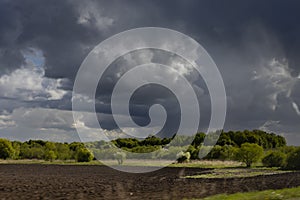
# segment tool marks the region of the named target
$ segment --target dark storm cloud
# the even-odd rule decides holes
[[[15,99],[0,98],[1,109],[10,112],[19,107],[41,107],[62,110],[71,110],[71,90],[76,73],[82,61],[97,44],[112,35],[125,30],[138,27],[153,26],[171,28],[184,33],[196,39],[205,48],[215,61],[223,77],[228,97],[228,109],[225,129],[249,129],[263,127],[268,128],[272,131],[297,133],[299,129],[299,116],[295,109],[295,104],[300,107],[299,84],[300,64],[300,42],[298,38],[300,34],[300,26],[298,25],[300,2],[291,0],[286,1],[280,0],[258,1],[260,0],[242,1],[237,0],[225,1],[210,0],[204,1],[193,0],[189,1],[158,1],[80,1],[58,0],[50,1],[40,0],[14,1],[0,0],[0,76],[21,67],[26,62],[21,52],[29,48],[40,49],[45,59],[45,76],[54,80],[64,77],[58,89],[69,91],[60,99],[44,101],[34,100],[27,101]],[[147,109],[151,103],[162,97],[151,99],[158,90],[152,88],[139,93],[132,102],[131,111],[137,122],[142,124],[148,121]],[[96,106],[101,113],[110,113],[109,101],[111,89],[108,82],[104,82],[104,89],[97,97],[98,102]],[[197,83],[197,78],[189,77],[203,90],[202,103],[203,119],[209,119],[207,104],[207,92],[201,81]],[[106,116],[104,120],[105,127],[115,127],[111,116]],[[147,97],[148,102],[143,104],[138,101],[142,97]],[[108,80],[116,78],[107,76]],[[111,76],[117,75],[111,72]],[[271,62],[275,58],[276,62]]]
[[[33,0],[25,3],[21,2],[13,2],[18,8],[13,12],[18,12],[19,19],[22,26],[22,32],[19,36],[16,42],[18,45],[27,46],[32,46],[42,50],[46,60],[46,64],[47,68],[46,72],[46,76],[51,77],[64,77],[73,78],[76,71],[83,59],[89,49],[88,48],[92,41],[97,40],[97,34],[91,28],[88,32],[80,25],[76,23],[78,15],[71,4],[67,1],[37,1]]]
[[[283,1],[279,0],[271,1],[240,1],[236,0],[226,1],[221,1],[214,0],[210,1],[172,1],[172,4],[168,1],[161,2],[157,2],[157,4],[163,12],[164,20],[174,22],[165,26],[182,31],[198,39],[199,42],[204,45],[214,58],[219,56],[214,54],[221,46],[226,45],[233,49],[245,50],[245,34],[250,30],[259,37],[250,38],[256,42],[264,42],[258,33],[263,29],[267,30],[272,35],[278,39],[283,48],[284,54],[289,61],[292,68],[299,73],[299,58],[298,53],[300,49],[300,40],[297,38],[300,32],[300,28],[297,21],[300,17],[298,10],[300,7],[300,2],[296,1]],[[249,44],[254,41],[248,41]]]
[[[9,69],[18,67],[22,64],[24,59],[23,58],[19,49],[15,43],[16,40],[21,33],[21,30],[20,23],[18,20],[18,14],[15,12],[11,12],[15,9],[14,8],[9,2],[10,1],[4,1],[0,3],[1,4],[0,9],[0,43],[0,73],[6,72],[5,71],[5,69]]]
[[[249,1],[245,2],[237,1],[164,1],[140,1],[136,2],[128,1],[89,1],[85,2],[77,1],[44,1],[30,0],[25,2],[21,1],[7,1],[1,0],[1,18],[0,22],[1,48],[8,55],[2,61],[10,62],[22,60],[19,49],[32,46],[42,49],[46,57],[48,66],[47,75],[54,77],[73,77],[83,59],[94,46],[111,34],[131,28],[145,26],[160,26],[172,28],[186,33],[196,38],[211,52],[217,51],[216,47],[210,47],[211,43],[222,45],[228,44],[235,48],[241,47],[245,30],[252,24],[260,24],[268,30],[278,38],[293,68],[297,68],[298,59],[299,43],[298,37],[300,29],[297,22],[300,16],[298,10],[300,2],[296,1]],[[95,17],[95,13],[91,12],[86,24],[78,23],[82,10],[93,7],[101,14]],[[104,21],[110,20],[97,28],[97,20]],[[3,68],[17,64],[3,64]]]
[[[137,3],[121,2],[109,3],[106,1],[89,1],[85,2],[79,1],[46,1],[30,0],[25,2],[16,0],[14,1],[1,1],[1,18],[0,22],[1,46],[2,50],[0,55],[2,56],[3,68],[14,67],[19,66],[23,58],[20,51],[27,47],[34,47],[42,50],[46,58],[46,63],[47,69],[45,74],[49,77],[67,77],[73,79],[82,61],[92,48],[104,39],[114,33],[136,26],[142,26],[143,20],[148,18],[147,16],[141,17],[145,4]],[[144,14],[151,14],[149,11]],[[125,15],[124,11],[128,12]]]

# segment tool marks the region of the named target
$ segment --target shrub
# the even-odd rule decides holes
[[[300,169],[300,148],[297,148],[297,149],[289,154],[288,153],[287,162],[287,168],[290,169]]]
[[[191,145],[189,146],[187,151],[190,152],[191,156],[191,158],[190,159],[196,160],[194,159],[199,159],[199,151],[200,147],[195,148],[195,147]]]
[[[255,144],[246,143],[242,144],[240,149],[238,150],[236,154],[236,158],[237,160],[245,163],[247,167],[250,167],[251,165],[259,160],[263,153],[263,148],[260,146],[256,144]]]
[[[218,145],[215,145],[209,153],[205,158],[208,159],[219,159],[221,156],[222,147]]]
[[[189,162],[190,158],[191,157],[190,152],[185,152],[185,153],[181,151],[181,153],[180,151],[177,155],[177,159],[178,163]]]
[[[265,156],[262,160],[263,165],[267,167],[284,167],[285,165],[286,159],[286,155],[283,153],[278,151],[274,151],[270,153]]]
[[[238,148],[231,145],[226,145],[222,147],[221,155],[220,159],[221,157],[221,160],[234,160],[237,152],[238,150]]]
[[[93,156],[91,152],[85,148],[79,148],[76,152],[76,161],[79,162],[90,162],[93,158]]]

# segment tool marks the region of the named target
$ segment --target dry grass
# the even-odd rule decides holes
[[[231,168],[242,167],[243,165],[242,163],[233,161],[217,161],[219,160],[211,161],[207,160],[193,161],[186,163],[175,163],[175,161],[165,160],[161,160],[155,159],[157,160],[133,159],[125,159],[123,165],[128,166],[155,166],[159,167],[163,166],[176,167],[184,167],[207,168]],[[80,163],[76,162],[73,160],[65,160],[67,161],[59,160],[55,160],[51,162],[49,161],[33,159],[32,160],[28,159],[20,160],[1,160],[0,158],[0,164],[62,164],[69,165],[67,164],[74,165],[100,165],[104,164],[111,165],[117,165],[117,160],[105,160],[105,162],[101,163],[101,161],[97,161],[97,160],[89,162],[84,163]]]

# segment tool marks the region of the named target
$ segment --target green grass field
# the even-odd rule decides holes
[[[204,200],[299,200],[300,198],[300,187],[296,187],[298,188],[283,189],[277,190],[269,190],[257,192],[242,193],[238,193],[229,195],[225,194],[208,197],[203,199]]]

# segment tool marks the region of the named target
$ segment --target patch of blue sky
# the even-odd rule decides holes
[[[38,49],[34,48],[29,48],[27,49],[22,51],[22,53],[25,59],[26,63],[31,64],[37,67],[44,67],[45,63],[45,58],[42,51]]]

